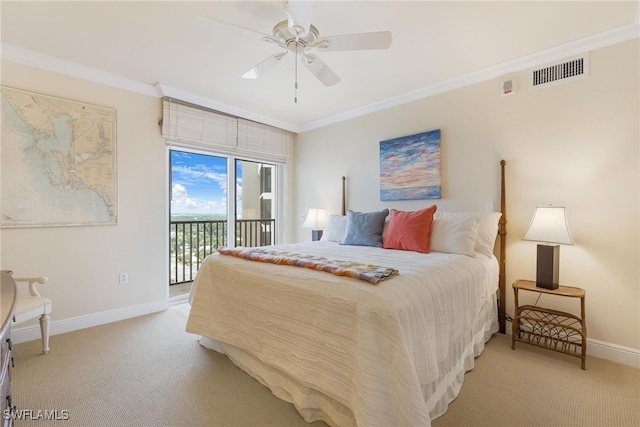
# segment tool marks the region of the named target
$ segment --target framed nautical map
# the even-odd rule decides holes
[[[0,182],[1,214],[0,225],[4,228],[117,224],[116,130],[116,110],[0,86],[1,117],[0,154]]]

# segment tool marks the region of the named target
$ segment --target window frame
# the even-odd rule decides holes
[[[207,149],[188,147],[183,144],[167,144],[167,154],[169,161],[169,172],[168,181],[169,197],[167,210],[168,212],[168,222],[171,222],[171,207],[173,179],[171,160],[171,151],[181,151],[194,154],[223,158],[227,160],[227,183],[226,187],[227,197],[227,209],[226,213],[227,217],[227,245],[230,247],[235,247],[235,236],[237,200],[236,171],[236,161],[245,161],[273,165],[275,174],[275,190],[271,192],[275,193],[275,203],[272,204],[272,211],[275,222],[275,228],[274,245],[283,241],[284,231],[284,218],[282,206],[284,197],[283,192],[285,187],[284,178],[285,165],[268,159],[248,158],[248,156],[236,156]]]

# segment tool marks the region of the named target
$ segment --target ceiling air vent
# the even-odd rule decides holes
[[[529,85],[530,89],[534,89],[560,83],[562,83],[578,79],[588,77],[589,73],[589,52],[583,54],[564,59],[559,62],[555,62],[538,67],[529,70]]]

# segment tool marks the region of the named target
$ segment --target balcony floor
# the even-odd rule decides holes
[[[172,298],[180,295],[189,293],[192,285],[192,282],[188,282],[184,283],[171,285],[169,287],[170,294],[169,297]]]

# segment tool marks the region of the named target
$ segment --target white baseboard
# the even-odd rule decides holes
[[[587,338],[587,355],[603,359],[622,364],[636,368],[640,368],[640,350],[605,342]],[[511,335],[512,333],[511,325],[506,328],[507,335]]]
[[[165,299],[142,304],[125,307],[82,316],[59,320],[50,322],[50,336],[56,335],[114,322],[166,310],[169,306],[169,302]],[[38,323],[36,325],[12,328],[11,331],[11,341],[16,344],[41,339],[40,327]]]
[[[51,336],[118,321],[166,310],[169,306],[185,302],[187,299],[187,295],[166,300],[160,300],[148,303],[125,307],[87,315],[66,319],[51,322],[50,331]],[[638,368],[640,368],[640,350],[609,343],[592,339],[587,339],[587,355]],[[18,328],[11,328],[11,341],[16,344],[41,338],[39,324]],[[507,328],[507,333],[511,335],[511,328]]]
[[[177,305],[183,303],[188,302],[189,293],[185,293],[171,298],[169,300],[169,306]]]
[[[587,338],[587,354],[594,357],[605,359],[622,364],[638,368],[640,368],[640,350]]]

